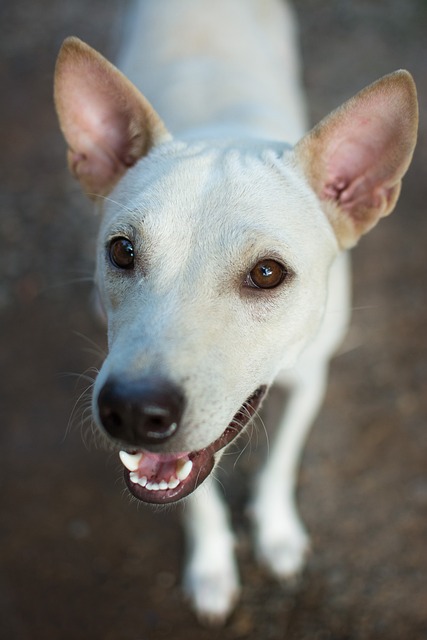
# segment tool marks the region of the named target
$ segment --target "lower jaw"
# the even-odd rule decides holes
[[[174,488],[152,490],[133,482],[130,477],[130,473],[125,467],[124,472],[125,483],[131,494],[140,501],[150,504],[168,504],[177,502],[189,495],[203,483],[212,471],[215,465],[215,454],[228,445],[242,432],[259,407],[266,393],[266,386],[261,386],[249,397],[238,411],[230,424],[216,441],[207,447],[198,451],[190,452],[186,456],[192,463],[192,468],[190,474]]]
[[[207,450],[205,449],[199,452],[195,452],[188,454],[188,458],[193,462],[193,468],[189,476],[174,489],[169,488],[165,490],[151,490],[133,482],[130,478],[130,472],[124,468],[124,476],[125,482],[131,494],[140,501],[151,504],[168,504],[176,502],[188,496],[209,476],[215,465],[215,460],[214,455],[207,454]]]

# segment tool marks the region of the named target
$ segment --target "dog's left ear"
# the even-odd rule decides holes
[[[402,178],[408,169],[416,142],[418,115],[416,88],[411,75],[405,71],[398,71],[384,77],[363,90],[323,120],[299,142],[295,149],[296,160],[320,201],[342,248],[348,248],[356,244],[360,236],[369,231],[382,217],[387,215],[393,210],[400,192]]]
[[[58,56],[55,73],[54,97],[61,128],[69,146],[68,159],[70,170],[90,197],[108,194],[127,169],[133,165],[155,145],[171,137],[160,118],[146,99],[126,77],[100,54],[77,38],[72,37],[65,40]]]

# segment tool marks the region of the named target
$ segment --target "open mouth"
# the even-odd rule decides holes
[[[124,477],[127,486],[132,495],[143,502],[155,504],[166,504],[177,501],[189,495],[205,480],[212,470],[215,464],[215,453],[222,449],[233,441],[241,432],[256,412],[266,392],[266,386],[261,386],[245,401],[221,436],[207,447],[196,451],[171,454],[158,454],[143,451],[133,452],[120,451],[120,457],[124,467]]]

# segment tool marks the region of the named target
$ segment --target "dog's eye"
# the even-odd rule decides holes
[[[112,240],[109,247],[109,256],[112,263],[115,267],[128,270],[133,268],[134,264],[134,248],[131,242],[127,238],[120,237]]]
[[[265,259],[258,262],[250,272],[247,279],[247,284],[250,286],[261,289],[272,289],[280,285],[285,279],[288,274],[286,267],[275,260],[271,259]]]

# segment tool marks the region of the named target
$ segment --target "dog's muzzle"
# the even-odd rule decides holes
[[[244,402],[220,437],[207,447],[196,451],[173,453],[155,453],[145,450],[144,446],[164,442],[175,434],[179,427],[185,405],[183,396],[178,388],[163,381],[125,383],[111,380],[106,382],[98,397],[98,411],[103,427],[112,438],[123,443],[126,449],[120,452],[120,458],[125,468],[124,475],[127,486],[134,497],[147,503],[164,504],[175,502],[189,495],[208,477],[215,465],[215,454],[233,441],[241,432],[255,414],[266,392],[267,386],[261,386]]]

